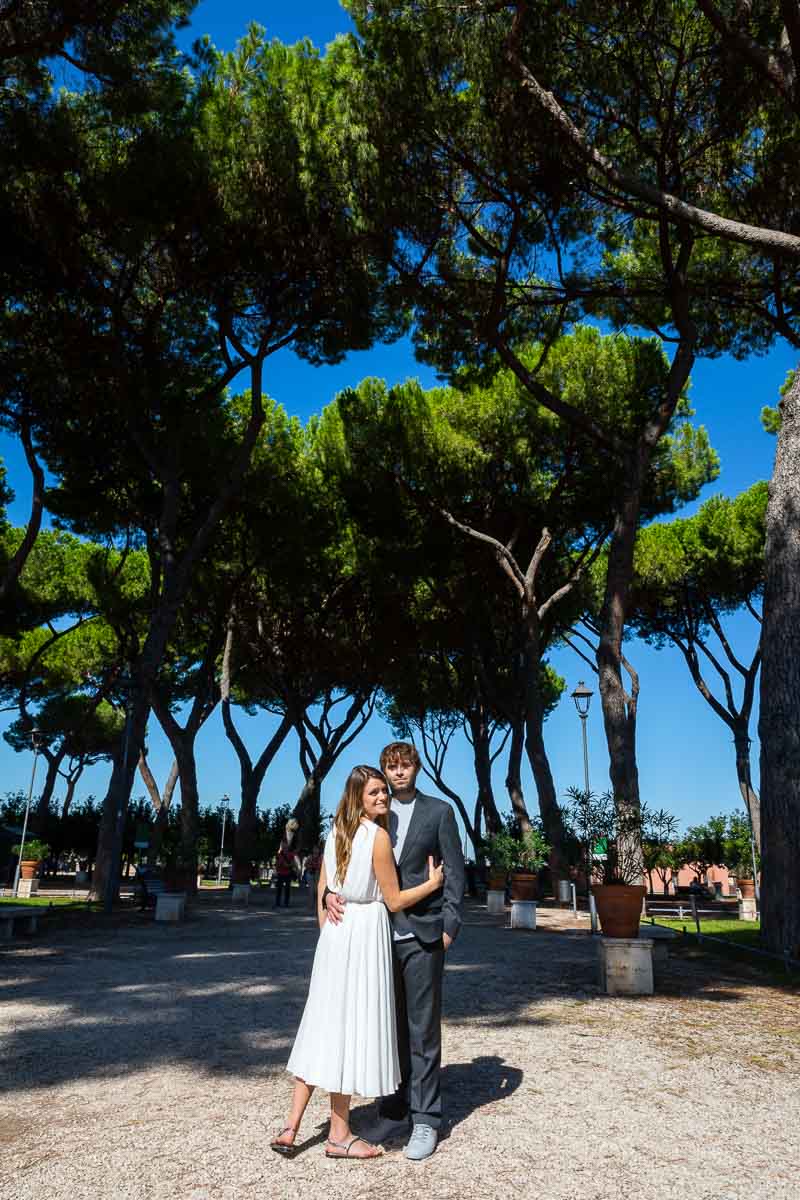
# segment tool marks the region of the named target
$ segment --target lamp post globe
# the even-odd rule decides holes
[[[571,694],[577,710],[580,716],[584,719],[588,714],[591,699],[594,694],[592,690],[585,685],[584,681],[579,681],[576,687]]]

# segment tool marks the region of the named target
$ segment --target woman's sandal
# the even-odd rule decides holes
[[[298,1147],[293,1143],[279,1142],[276,1137],[270,1143],[270,1149],[283,1156],[289,1158],[294,1157],[298,1152]],[[288,1126],[281,1130],[277,1137],[279,1138],[288,1132],[292,1133],[296,1136],[298,1131],[297,1127]]]
[[[326,1157],[332,1159],[348,1159],[351,1161],[366,1161],[378,1158],[383,1156],[383,1149],[372,1144],[360,1137],[354,1136],[347,1142],[338,1142],[328,1137],[325,1155]],[[353,1145],[360,1141],[371,1148],[375,1153],[360,1155],[351,1155],[350,1150]],[[327,1148],[327,1146],[334,1146],[345,1152],[343,1153],[331,1153]]]

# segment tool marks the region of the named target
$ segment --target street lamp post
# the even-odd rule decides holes
[[[584,764],[584,779],[585,791],[589,793],[589,774],[587,728],[587,721],[590,703],[593,694],[592,690],[586,687],[584,681],[580,681],[571,695],[581,720]]]
[[[592,690],[586,687],[584,681],[580,681],[571,695],[581,721],[584,768],[584,788],[585,804],[589,804],[589,775],[587,722],[590,704],[593,694]],[[587,855],[586,868],[587,893],[590,913],[590,920],[591,932],[595,933],[595,921],[594,898],[591,890],[592,862],[593,846],[589,843],[586,850]]]
[[[223,815],[220,850],[217,881],[218,887],[221,883],[222,871],[222,862],[224,846],[225,831],[228,806],[230,803],[230,799],[226,794],[222,797],[220,802],[223,808]]]
[[[22,862],[29,818],[41,739],[41,731],[34,726],[30,733],[34,757],[28,795],[26,804],[19,856],[16,868],[13,889],[13,895],[17,897]]]

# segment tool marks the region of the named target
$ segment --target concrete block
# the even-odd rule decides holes
[[[185,893],[160,893],[156,899],[155,921],[181,921],[185,918],[186,898]]]
[[[38,894],[39,888],[39,882],[38,878],[28,880],[22,879],[19,880],[17,891],[17,896],[21,898],[30,898]]]
[[[738,906],[739,919],[753,921],[758,919],[757,902],[755,898],[740,898]]]
[[[649,938],[626,939],[600,937],[599,942],[599,969],[600,987],[607,995],[652,995],[654,991],[653,960],[654,941]]]
[[[249,905],[249,901],[251,893],[251,885],[247,883],[245,884],[234,884],[232,890],[232,903],[235,904]]]
[[[487,906],[489,914],[502,915],[505,911],[505,893],[501,890],[490,890],[487,891]]]
[[[15,926],[18,931],[29,933],[36,933],[38,916],[35,911],[25,907],[13,908],[3,905],[0,909],[0,938],[9,939],[13,938]]]
[[[536,930],[536,902],[532,901],[511,900],[511,929],[523,929]]]

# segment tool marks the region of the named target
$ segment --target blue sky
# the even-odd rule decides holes
[[[698,694],[678,653],[632,643],[627,652],[640,673],[639,764],[642,796],[652,805],[672,810],[685,825],[738,805],[732,743],[727,730]],[[771,473],[775,441],[761,430],[758,413],[764,404],[774,404],[787,371],[795,365],[790,349],[779,345],[767,356],[740,363],[728,358],[698,363],[692,375],[692,394],[697,421],[705,425],[721,459],[720,477],[703,498],[717,491],[732,495]],[[305,420],[331,400],[336,392],[372,374],[393,382],[415,375],[427,386],[435,382],[432,371],[414,360],[410,344],[404,342],[352,355],[338,366],[314,368],[285,351],[269,362],[264,386],[289,412]],[[300,0],[296,4],[206,0],[199,4],[186,40],[207,32],[218,47],[230,50],[252,20],[266,27],[268,34],[289,42],[307,36],[322,47],[350,24],[336,0]],[[595,687],[590,671],[567,647],[551,656],[554,667],[567,679],[568,689],[545,731],[558,791],[583,781],[580,723],[568,693],[580,679]],[[216,714],[198,739],[198,773],[202,803],[214,803],[224,793],[238,797],[238,765]],[[334,809],[346,774],[354,762],[375,762],[391,732],[376,717],[330,774],[323,788],[323,806]],[[302,782],[294,740],[289,740],[267,776],[261,798],[262,807],[295,800]],[[588,723],[591,784],[600,791],[608,785],[607,753],[598,698],[593,697]],[[24,459],[15,444],[2,437],[0,447],[18,498],[10,513],[12,520],[25,520],[28,488]],[[0,741],[0,793],[29,785],[31,755],[18,755]],[[475,794],[469,747],[465,741],[453,749],[448,781],[469,803]],[[171,760],[168,746],[153,720],[150,734],[151,764],[163,782]],[[270,717],[241,718],[248,744],[256,751],[270,737]],[[743,615],[730,623],[731,637],[744,654],[753,649],[753,620]],[[78,793],[103,796],[109,770],[101,765],[85,775]],[[504,765],[501,759],[495,774],[496,795],[502,810],[508,807],[503,785]],[[526,795],[531,812],[537,810],[532,780],[526,775]],[[758,776],[757,743],[754,747],[754,779]],[[0,715],[0,731],[9,719]]]

